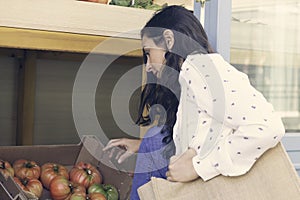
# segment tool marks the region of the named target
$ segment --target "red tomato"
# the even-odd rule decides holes
[[[28,179],[38,179],[40,176],[40,168],[37,164],[37,163],[33,161],[29,161],[24,159],[21,159],[14,162],[13,167],[16,176],[21,179],[27,178]]]
[[[33,193],[37,198],[41,197],[43,189],[42,183],[39,180],[35,179],[30,179],[24,178],[26,179],[20,179],[16,177],[13,177],[14,181],[20,186],[22,190]]]
[[[89,200],[106,200],[106,198],[103,194],[99,193],[91,193],[93,194],[89,194],[87,198]]]
[[[45,163],[41,168],[41,178],[40,176],[41,181],[45,187],[45,188],[49,189],[51,181],[55,178],[55,177],[60,175],[66,177],[64,178],[69,179],[69,173],[66,167],[63,166],[59,164],[51,163]]]
[[[57,176],[51,181],[50,186],[50,193],[53,199],[54,200],[67,200],[71,198],[72,194],[79,193],[77,194],[81,193],[82,195],[86,193],[86,191],[85,187],[75,183],[73,183],[65,178],[64,176]]]
[[[70,180],[75,183],[77,183],[84,186],[87,188],[91,185],[95,183],[99,183],[98,184],[102,183],[102,176],[98,170],[92,165],[88,163],[80,162],[79,162],[71,169],[70,174]]]
[[[10,176],[13,177],[14,175],[14,170],[10,164],[10,163],[6,161],[0,160],[0,171],[6,179]]]

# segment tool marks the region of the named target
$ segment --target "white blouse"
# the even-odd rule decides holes
[[[268,103],[261,93],[252,87],[246,74],[239,71],[229,64],[218,54],[196,54],[194,55],[189,55],[183,64],[180,72],[179,79],[181,87],[181,93],[176,122],[173,136],[176,148],[176,155],[180,155],[189,148],[194,148],[198,154],[193,158],[193,166],[198,175],[205,181],[221,174],[225,176],[237,176],[247,173],[258,158],[267,150],[275,146],[286,132],[280,117],[275,113],[272,105]]]

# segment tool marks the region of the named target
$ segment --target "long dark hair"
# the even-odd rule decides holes
[[[152,39],[156,45],[160,45],[164,42],[163,33],[166,29],[172,30],[174,34],[174,44],[171,50],[165,53],[165,67],[162,73],[162,77],[158,79],[151,73],[147,73],[147,82],[142,92],[138,114],[138,118],[136,122],[139,125],[148,125],[153,123],[152,116],[157,115],[159,116],[158,125],[164,124],[162,131],[162,133],[167,133],[162,142],[168,144],[173,141],[173,128],[176,121],[176,115],[179,103],[180,91],[180,85],[178,79],[179,73],[181,69],[181,65],[189,54],[195,53],[201,53],[203,54],[212,53],[213,51],[210,45],[206,34],[198,19],[193,14],[193,13],[181,6],[168,6],[159,11],[149,20],[141,31],[141,37],[146,36]],[[161,106],[164,108],[165,112],[158,108],[153,109],[150,107],[156,104]],[[177,71],[170,77],[169,68]],[[170,154],[174,154],[174,147],[173,150]],[[143,58],[146,58],[145,53]],[[162,81],[165,84],[161,84]]]

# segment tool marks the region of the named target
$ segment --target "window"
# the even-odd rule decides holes
[[[294,132],[300,130],[300,49],[300,0],[287,0],[283,1],[269,0],[262,1],[258,0],[232,0],[231,42],[230,49],[230,63],[241,71],[247,73],[253,86],[263,93],[267,100],[272,103],[275,109],[281,116],[285,125],[286,130]]]

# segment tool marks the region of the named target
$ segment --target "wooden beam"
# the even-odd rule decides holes
[[[151,10],[120,6],[109,5],[73,0],[52,0],[48,1],[32,0],[24,2],[24,0],[15,0],[11,1],[1,1],[0,12],[0,23],[2,26],[40,30],[53,31],[58,31],[68,33],[88,34],[106,36],[115,36],[139,39],[140,37],[140,30],[153,15],[155,11]]]
[[[19,88],[18,111],[17,135],[17,145],[32,145],[34,140],[34,120],[35,98],[35,93],[36,71],[36,59],[37,55],[36,51],[26,51],[24,57],[23,62],[20,67],[19,80]]]
[[[141,47],[141,42],[137,39],[117,38],[102,36],[82,34],[67,33],[63,32],[47,31],[36,30],[17,28],[13,28],[0,26],[0,47],[9,48],[23,49],[40,50],[45,50],[66,52],[81,53],[89,53],[92,51],[95,53],[118,55],[118,50],[123,47],[129,48],[133,50],[123,55],[130,56],[135,56],[139,57],[142,56]],[[110,44],[104,48],[99,48],[95,51],[95,47],[106,40],[110,40]]]

